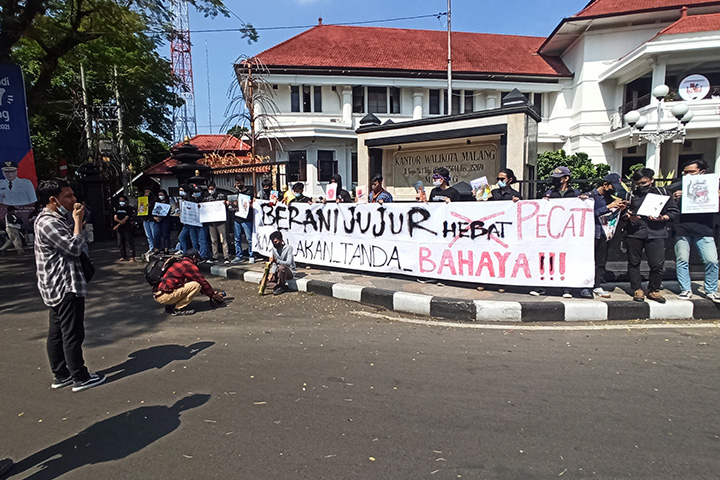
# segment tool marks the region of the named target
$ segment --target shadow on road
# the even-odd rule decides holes
[[[129,376],[144,372],[153,369],[161,369],[174,361],[189,360],[202,351],[214,345],[216,343],[209,341],[193,343],[188,346],[176,345],[178,344],[156,346],[134,352],[129,355],[129,359],[122,363],[98,372],[107,375],[107,383],[113,382]]]
[[[35,480],[52,480],[81,467],[121,459],[142,450],[161,438],[171,433],[180,426],[180,414],[184,411],[199,407],[211,399],[209,394],[196,394],[182,398],[169,407],[163,405],[142,407],[125,412],[97,423],[70,438],[44,449],[17,463],[9,473],[12,477],[36,467],[40,469],[25,478]],[[11,478],[6,475],[0,478]]]

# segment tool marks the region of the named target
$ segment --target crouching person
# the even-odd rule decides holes
[[[192,248],[187,250],[184,257],[170,265],[153,291],[155,301],[166,306],[166,312],[175,315],[191,315],[196,312],[188,307],[195,296],[199,293],[206,295],[213,301],[220,303],[224,303],[224,296],[219,292],[214,290],[198,269],[197,264],[201,259],[199,252]]]
[[[271,253],[270,262],[273,264],[270,278],[268,279],[270,283],[275,283],[273,290],[273,295],[279,295],[288,291],[287,280],[292,279],[296,271],[296,266],[294,260],[294,256],[292,247],[284,242],[282,235],[278,230],[269,235],[274,247]]]

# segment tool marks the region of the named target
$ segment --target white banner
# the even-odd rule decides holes
[[[202,223],[199,219],[199,204],[194,202],[180,200],[180,220],[182,224],[186,225],[197,226],[202,227]]]
[[[592,288],[594,279],[594,225],[593,200],[567,199],[508,202],[482,202],[362,204],[310,204],[272,205],[264,201],[255,201],[253,250],[268,255],[271,247],[269,236],[273,231],[280,230],[286,242],[293,247],[296,262],[365,271],[388,272],[418,277],[438,278],[477,283]]]
[[[219,222],[224,222],[227,218],[227,213],[226,206],[224,201],[212,201],[210,202],[204,202],[199,204],[199,219],[202,223]]]
[[[720,175],[716,174],[705,174],[703,175],[684,175],[682,178],[682,192],[681,213],[685,214],[690,213],[718,213],[720,202],[718,194],[718,187]]]

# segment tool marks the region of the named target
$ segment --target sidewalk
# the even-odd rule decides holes
[[[540,322],[630,320],[676,320],[681,319],[720,320],[720,306],[701,295],[702,281],[693,281],[693,300],[677,300],[676,296],[680,290],[676,281],[664,280],[666,303],[662,304],[649,300],[642,302],[633,302],[628,283],[611,283],[605,287],[613,294],[610,299],[597,298],[593,300],[577,298],[567,299],[560,297],[561,292],[549,290],[549,295],[537,297],[529,295],[529,287],[488,286],[484,288],[473,285],[448,282],[422,284],[410,277],[369,273],[361,274],[346,270],[333,270],[323,267],[306,267],[298,265],[298,277],[288,282],[291,290],[329,296],[378,306],[395,311],[461,321],[498,322]],[[234,266],[202,264],[200,269],[213,275],[260,284],[264,262]]]

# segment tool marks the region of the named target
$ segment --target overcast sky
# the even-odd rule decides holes
[[[208,19],[190,10],[190,27],[192,31],[234,29],[240,27],[240,19],[255,26],[259,32],[259,41],[250,45],[236,32],[191,33],[198,133],[211,133],[210,112],[212,116],[212,133],[218,133],[228,102],[227,91],[232,79],[232,64],[239,56],[256,54],[300,33],[308,28],[270,29],[265,28],[302,26],[309,27],[318,24],[318,17],[323,17],[323,24],[361,22],[430,15],[447,12],[447,0],[266,0],[262,3],[243,0],[224,0],[237,17]],[[452,31],[459,31],[538,36],[544,37],[550,34],[563,18],[571,16],[585,7],[589,0],[452,0]],[[367,26],[441,30],[446,30],[446,17],[377,22]],[[164,52],[169,58],[169,45]],[[211,103],[207,102],[209,92]],[[210,85],[208,92],[208,76]]]

